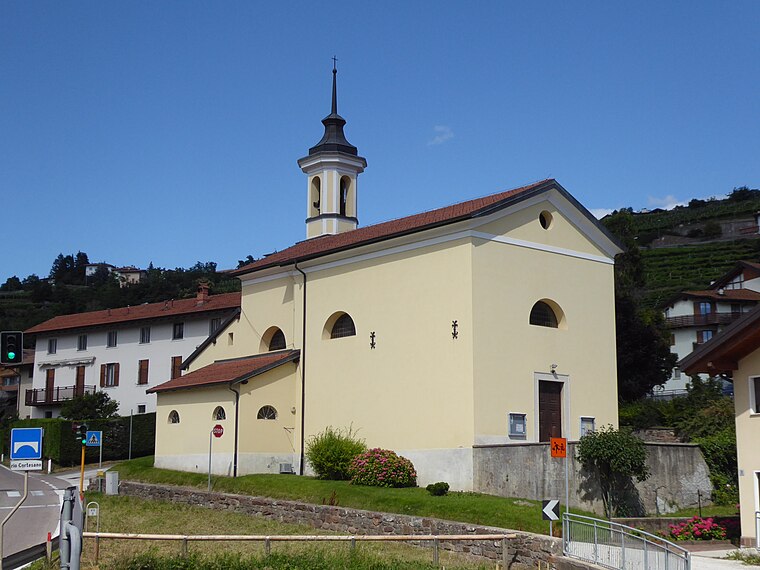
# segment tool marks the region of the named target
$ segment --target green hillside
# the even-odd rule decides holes
[[[760,239],[755,238],[667,248],[645,249],[641,251],[646,283],[642,303],[647,307],[656,307],[676,293],[686,290],[704,289],[714,280],[726,272],[739,260],[760,260]]]

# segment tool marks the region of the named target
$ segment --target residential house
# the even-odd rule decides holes
[[[575,439],[598,426],[617,423],[613,256],[622,251],[613,237],[554,179],[363,228],[358,225],[358,177],[368,163],[344,137],[344,120],[337,112],[334,74],[332,112],[323,120],[324,136],[298,163],[306,177],[306,240],[234,271],[242,282],[241,319],[231,320],[186,361],[187,373],[148,390],[157,395],[156,466],[200,472],[207,470],[210,432],[218,424],[224,435],[213,440],[213,472],[229,474],[290,471],[310,473],[304,459],[306,442],[328,426],[354,429],[369,445],[392,449],[414,461],[421,484],[444,479],[455,489],[473,489],[474,456],[479,446],[548,442],[555,435]]]
[[[240,306],[240,293],[233,293],[210,296],[207,285],[201,284],[195,298],[168,301],[121,308],[58,316],[24,331],[36,339],[35,363],[32,388],[26,391],[25,403],[32,408],[31,417],[58,417],[63,402],[75,396],[102,390],[119,403],[119,414],[155,412],[155,396],[146,394],[146,389],[179,374],[181,363],[226,320],[236,316]]]
[[[132,266],[124,266],[126,267],[114,268],[113,272],[117,277],[121,287],[124,287],[133,284],[139,283],[146,275],[146,271]]]
[[[711,284],[708,289],[699,291],[686,291],[677,295],[667,302],[664,311],[667,326],[670,330],[671,350],[680,360],[717,334],[722,328],[736,320],[755,306],[760,300],[760,263],[748,261],[739,261],[732,269]],[[667,383],[662,386],[661,393],[677,393],[685,391],[690,378],[677,366]]]
[[[0,406],[13,409],[19,418],[29,418],[32,410],[25,404],[24,395],[26,389],[31,388],[34,364],[34,350],[28,349],[24,349],[21,364],[14,366],[10,365],[4,366],[0,366]]]
[[[746,546],[760,546],[760,537],[758,533],[760,506],[760,447],[758,443],[760,436],[760,306],[755,308],[727,327],[717,336],[700,346],[680,361],[679,365],[688,374],[702,373],[712,375],[727,374],[733,377],[736,430],[741,529],[741,545]]]

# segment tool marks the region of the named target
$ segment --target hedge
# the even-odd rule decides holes
[[[26,427],[40,427],[44,428],[43,447],[43,457],[61,466],[69,466],[79,464],[81,459],[81,444],[72,429],[72,424],[86,423],[89,431],[103,431],[103,461],[129,458],[130,416],[107,419],[86,420],[82,422],[74,422],[58,418],[50,419],[32,419],[18,420],[11,425],[15,428]],[[155,454],[155,431],[156,413],[146,413],[132,416],[132,458]],[[96,447],[86,447],[86,463],[98,462],[100,449]],[[3,440],[7,443],[10,439],[8,434]]]

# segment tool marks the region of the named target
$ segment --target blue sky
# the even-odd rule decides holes
[[[239,259],[284,248],[305,237],[306,181],[296,163],[322,136],[321,120],[329,111],[332,55],[338,56],[339,111],[348,122],[345,134],[369,163],[358,184],[360,225],[367,225],[554,177],[592,212],[622,207],[649,208],[727,193],[736,186],[760,187],[760,1],[608,2],[255,2],[131,1],[28,2],[8,0],[0,4],[0,186],[3,201],[3,227],[14,252],[0,263],[0,283],[10,276],[46,275],[57,253],[87,252],[92,260],[121,265],[187,267],[198,261],[216,261],[221,269],[234,267]]]

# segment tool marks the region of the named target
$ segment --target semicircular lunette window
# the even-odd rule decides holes
[[[217,406],[214,410],[213,414],[212,415],[214,420],[218,421],[222,420],[226,420],[226,413],[223,407],[219,406]]]
[[[543,301],[537,301],[531,309],[529,320],[530,324],[533,325],[552,328],[559,328],[559,319],[553,308],[547,303]]]
[[[269,405],[265,405],[260,408],[257,414],[257,419],[266,420],[277,420],[277,411],[273,406]]]
[[[180,417],[177,411],[176,410],[172,410],[169,414],[168,418],[168,422],[171,424],[176,424],[180,423]]]
[[[286,348],[286,340],[284,334],[279,328],[272,336],[269,342],[269,351],[282,350]]]
[[[356,335],[355,325],[353,319],[346,313],[344,313],[336,320],[332,327],[330,337],[332,339]]]

